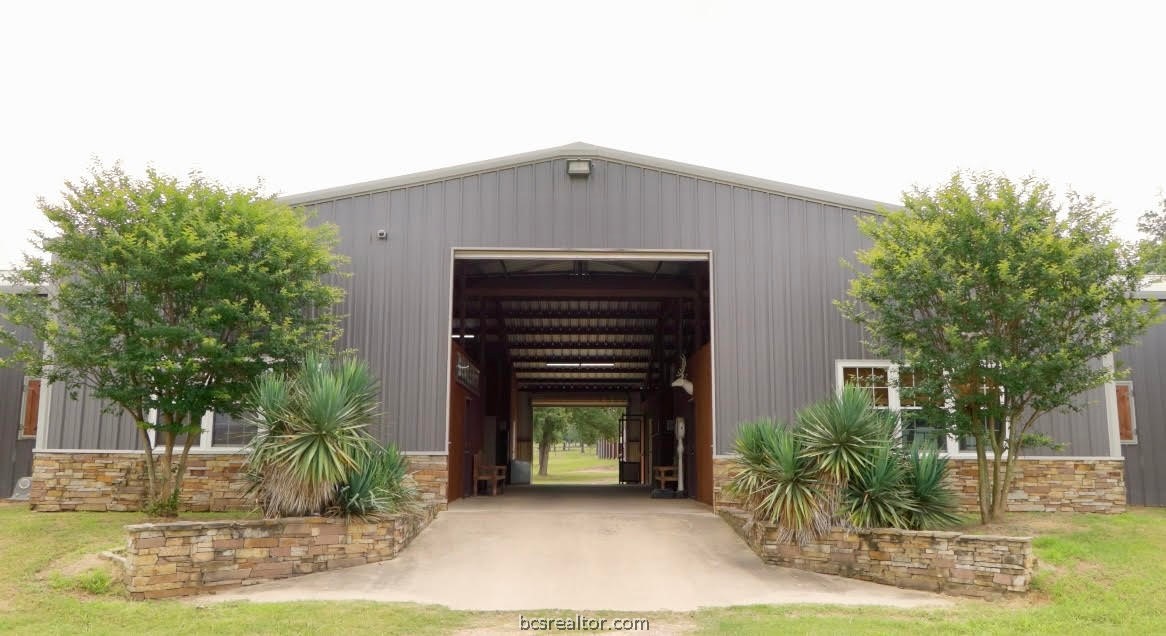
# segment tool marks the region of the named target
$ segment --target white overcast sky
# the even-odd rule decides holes
[[[1166,182],[1166,52],[1161,41],[1166,4],[1154,2],[796,2],[786,3],[574,1],[440,3],[419,0],[407,3],[111,2],[11,2],[0,7],[0,220],[0,268],[17,258],[40,221],[36,196],[57,197],[63,180],[82,175],[93,156],[138,172],[148,163],[175,175],[195,169],[231,185],[252,185],[261,178],[268,191],[286,194],[418,171],[579,141],[890,202],[912,184],[934,185],[958,168],[995,169],[1015,177],[1036,173],[1058,188],[1096,194],[1119,210],[1119,233],[1133,239],[1136,217],[1153,206]]]

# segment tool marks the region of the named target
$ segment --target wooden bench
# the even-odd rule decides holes
[[[485,481],[489,488],[491,496],[496,495],[501,489],[504,493],[504,488],[507,471],[506,465],[495,465],[486,463],[483,453],[479,452],[474,457],[473,467],[474,475],[474,487],[471,495],[476,495],[480,483]]]
[[[668,466],[656,466],[654,469],[654,479],[659,489],[664,489],[669,482],[678,484],[678,480],[677,467],[673,465]]]

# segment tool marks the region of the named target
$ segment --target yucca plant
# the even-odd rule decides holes
[[[847,385],[838,395],[811,405],[798,413],[796,435],[803,446],[805,455],[811,459],[824,478],[843,488],[855,475],[868,468],[879,450],[889,445],[893,435],[895,423],[894,414],[886,410],[875,408],[869,391]]]
[[[311,355],[304,360],[296,375],[265,374],[257,381],[252,397],[253,420],[259,431],[249,448],[248,471],[253,480],[253,489],[266,517],[324,513],[333,503],[339,488],[369,458],[373,443],[365,428],[378,415],[377,381],[365,363],[351,356],[334,359]]]
[[[839,512],[841,520],[852,527],[861,528],[897,528],[904,529],[910,526],[911,515],[918,510],[908,482],[908,470],[904,457],[888,442],[874,451],[869,458],[869,462],[852,475],[844,490]]]
[[[911,529],[924,529],[950,527],[959,523],[957,500],[956,495],[946,480],[948,472],[948,460],[935,449],[915,445],[909,451],[906,459],[907,463],[906,481],[916,508],[907,513],[907,526]]]
[[[395,513],[416,514],[420,512],[419,495],[415,486],[407,477],[407,458],[394,446],[376,448],[364,462],[349,474],[346,481],[338,490],[336,501],[339,514],[371,520]]]
[[[772,420],[763,419],[741,425],[736,443],[739,469],[728,486],[730,494],[740,497],[756,517],[773,524],[777,529],[780,542],[795,541],[801,543],[820,535],[828,529],[833,505],[830,489],[820,479],[820,474],[812,460],[803,453],[802,441],[787,427]]]

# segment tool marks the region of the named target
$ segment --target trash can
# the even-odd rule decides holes
[[[511,484],[531,484],[531,463],[526,461],[518,460],[512,460],[510,464],[510,472]]]

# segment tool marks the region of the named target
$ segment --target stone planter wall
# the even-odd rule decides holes
[[[1120,513],[1126,511],[1126,489],[1124,481],[1124,460],[1120,458],[1019,458],[1012,490],[1008,496],[1008,512],[1061,512]],[[978,468],[975,459],[950,458],[950,481],[958,494],[961,511],[978,512],[977,479]],[[714,509],[718,511],[739,511],[742,507],[722,489],[731,481],[736,459],[730,457],[716,457],[714,461]]]
[[[437,505],[440,509],[444,510],[448,501],[448,458],[444,455],[408,455],[409,469],[422,495],[423,501]]]
[[[774,528],[767,524],[755,523],[746,528],[740,515],[724,514],[727,519],[766,563],[824,574],[835,575],[905,588],[980,598],[998,598],[1024,594],[1029,588],[1035,563],[1030,538],[969,535],[953,532],[926,532],[885,529],[847,532],[840,528],[832,529],[828,535],[805,545],[779,543]]]
[[[132,599],[151,599],[202,594],[321,571],[355,566],[393,559],[436,515],[436,507],[428,506],[422,517],[397,516],[373,523],[318,517],[259,520],[151,523],[126,526],[128,537],[124,561],[124,580]]]
[[[138,452],[97,452],[91,453],[39,451],[34,454],[32,484],[29,500],[31,509],[48,512],[63,511],[139,511],[146,489],[145,458]],[[191,453],[180,501],[180,510],[196,512],[245,511],[255,508],[254,500],[246,494],[248,484],[242,472],[245,456],[241,453]],[[408,455],[410,470],[424,501],[445,509],[448,481],[446,456]]]

